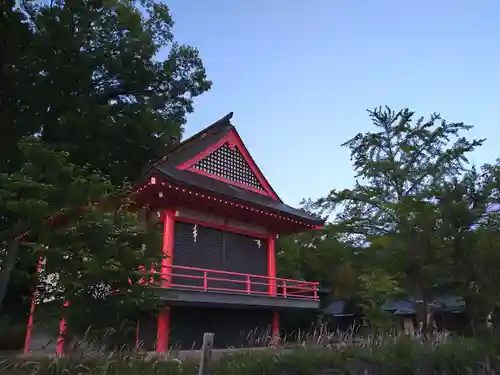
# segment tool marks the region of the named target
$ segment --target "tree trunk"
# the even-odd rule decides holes
[[[6,252],[5,257],[2,262],[2,268],[0,272],[0,314],[2,310],[2,304],[5,297],[7,293],[12,271],[14,268],[17,261],[19,250],[19,241],[15,240],[7,242]]]

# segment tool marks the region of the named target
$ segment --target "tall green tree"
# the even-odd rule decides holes
[[[435,208],[435,193],[448,181],[465,172],[467,165],[467,154],[483,144],[483,140],[469,140],[462,135],[473,127],[462,123],[448,123],[437,114],[433,114],[429,119],[415,118],[414,112],[407,109],[396,111],[389,108],[379,108],[369,112],[375,131],[357,135],[342,145],[350,149],[357,181],[353,189],[333,190],[324,198],[316,201],[316,207],[324,212],[333,212],[340,208],[336,221],[347,236],[368,243],[377,238],[384,238],[384,247],[389,257],[386,262],[394,261],[396,267],[405,273],[401,286],[415,297],[420,321],[426,326],[427,302],[437,281],[441,276],[439,265],[440,256],[437,236],[434,232],[438,214]]]
[[[486,164],[479,170],[474,169],[446,183],[438,195],[438,204],[440,216],[439,225],[437,229],[442,243],[441,251],[445,254],[445,262],[441,262],[440,266],[448,278],[445,288],[464,298],[467,313],[470,318],[473,331],[485,329],[486,317],[493,311],[499,308],[500,296],[495,286],[500,282],[498,268],[500,262],[498,241],[500,228],[499,213],[500,166],[498,162],[492,165]]]
[[[139,274],[139,265],[159,264],[161,259],[160,244],[160,234],[155,227],[141,220],[137,209],[124,193],[124,189],[114,187],[107,178],[96,174],[87,168],[81,168],[71,163],[66,152],[49,148],[40,138],[30,137],[21,139],[19,146],[25,157],[25,163],[19,172],[11,174],[0,174],[0,209],[18,220],[30,231],[2,243],[3,256],[1,260],[0,281],[0,308],[6,295],[11,277],[22,263],[18,259],[30,259],[33,263],[30,269],[34,274],[37,259],[44,259],[44,266],[40,275],[32,275],[31,279],[37,287],[38,300],[43,306],[52,301],[46,315],[59,320],[62,313],[71,321],[85,321],[97,310],[92,308],[96,301],[100,301],[101,312],[107,319],[97,319],[92,324],[99,332],[120,320],[124,320],[141,306],[148,306],[152,291],[139,285],[139,278],[148,276]],[[69,307],[62,309],[65,301],[71,301]],[[31,297],[32,290],[26,297]]]
[[[0,282],[0,304],[12,274],[17,274],[27,255],[25,251],[19,251],[18,234],[29,228],[34,252],[51,258],[48,267],[69,263],[77,267],[84,253],[104,248],[103,256],[113,255],[112,260],[124,266],[123,277],[133,270],[132,259],[146,262],[147,258],[136,245],[137,238],[123,235],[124,226],[133,232],[143,230],[131,210],[125,210],[125,217],[110,215],[111,206],[89,210],[87,218],[81,219],[81,205],[119,195],[126,180],[138,180],[148,162],[180,139],[187,114],[193,111],[193,100],[211,86],[196,48],[176,43],[172,33],[173,20],[166,4],[153,0],[63,1],[21,0],[2,2],[0,12],[0,130],[3,135],[0,140],[0,240],[2,252]],[[86,255],[85,263],[92,271],[76,277],[75,268],[59,281],[65,294],[81,295],[84,285],[99,276],[106,280],[117,276],[107,266],[98,270]],[[73,231],[63,234],[46,227],[46,219],[63,209],[70,224],[60,229]],[[72,238],[79,246],[71,247],[64,243],[64,238]],[[118,287],[124,277],[110,283]],[[96,242],[96,238],[103,242],[100,247]],[[94,272],[106,270],[106,275]]]
[[[19,167],[20,159],[16,164],[16,142],[23,136],[39,134],[43,140],[69,152],[71,161],[78,165],[86,164],[110,177],[112,183],[121,183],[125,179],[134,180],[140,177],[145,164],[180,139],[187,114],[193,111],[193,99],[208,90],[211,86],[196,48],[176,43],[172,31],[173,21],[167,5],[155,0],[56,1],[22,0],[5,11],[11,35],[19,35],[20,41],[5,40],[1,90],[0,123],[2,134],[9,136],[2,138],[2,160],[6,160],[11,172]]]

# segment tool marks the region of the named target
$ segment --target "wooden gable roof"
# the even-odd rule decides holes
[[[299,210],[284,204],[260,170],[251,156],[235,128],[230,121],[234,113],[230,113],[224,117],[178,145],[166,155],[154,161],[149,170],[151,175],[156,170],[167,179],[178,184],[197,187],[232,198],[264,207],[320,225],[325,224],[323,220]]]

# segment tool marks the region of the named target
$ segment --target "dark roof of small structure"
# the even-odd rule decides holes
[[[435,298],[428,304],[433,307],[433,311],[439,312],[456,313],[464,312],[465,302],[463,298],[452,295],[444,295]],[[406,315],[415,315],[416,313],[414,306],[414,298],[403,299],[405,300],[391,301],[387,302],[380,308],[384,311],[397,315],[405,316]],[[333,301],[322,310],[324,314],[332,316],[344,316],[355,315],[346,311],[346,301],[340,300]]]
[[[430,301],[429,305],[433,307],[435,311],[446,312],[459,312],[463,311],[465,306],[465,302],[463,298],[452,295],[442,295],[444,296],[439,296]],[[382,306],[382,309],[388,312],[394,313],[396,315],[411,315],[416,314],[414,307],[414,298],[410,298],[405,300],[394,301],[388,302]]]
[[[323,225],[325,221],[324,219],[311,215],[302,210],[294,208],[283,203],[272,189],[272,191],[277,199],[226,183],[191,171],[178,169],[177,165],[193,158],[220,140],[230,132],[236,130],[230,121],[233,114],[229,114],[176,146],[165,155],[153,161],[150,166],[148,174],[150,175],[158,172],[168,180],[174,183],[182,186],[199,188],[230,198],[245,202],[285,214],[316,225]]]
[[[340,301],[334,301],[332,302],[322,310],[324,314],[337,317],[346,316],[354,316],[355,314],[351,312],[346,312],[346,302],[342,300],[338,300]]]

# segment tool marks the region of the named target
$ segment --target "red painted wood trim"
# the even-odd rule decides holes
[[[161,271],[163,275],[167,275],[166,280],[162,280],[161,287],[168,287],[171,282],[170,270],[173,263],[174,233],[175,215],[175,211],[172,209],[166,209],[163,216],[164,224],[163,234],[162,251],[162,267]]]
[[[33,330],[34,316],[36,305],[36,286],[31,299],[30,311],[27,326],[25,340],[24,349],[24,353],[28,353],[30,351],[32,331]],[[38,276],[41,271],[42,261],[43,263],[43,258],[39,258],[37,262],[36,273],[36,284],[38,284]]]
[[[276,288],[276,271],[275,248],[275,235],[269,235],[267,241],[267,246],[268,268],[268,274],[269,280],[268,295],[275,296],[277,291]]]
[[[234,129],[215,143],[206,148],[205,150],[189,160],[177,165],[177,169],[186,170],[222,146],[223,144],[228,143],[230,147],[237,147],[245,159],[252,171],[255,175],[267,194],[275,200],[279,200],[279,199],[253,160],[243,143],[241,138]],[[250,190],[248,186],[242,185],[243,188]],[[200,173],[197,169],[195,173]],[[229,181],[224,179],[225,183]],[[211,174],[210,177],[214,177]]]
[[[160,310],[158,314],[157,334],[157,338],[156,353],[164,353],[168,352],[169,339],[170,321],[170,307],[165,307]]]
[[[219,230],[224,231],[235,233],[247,236],[252,237],[263,239],[267,239],[268,235],[266,234],[255,232],[248,230],[227,225],[203,221],[198,219],[186,217],[176,216],[175,219],[176,221],[185,223],[194,224]]]

